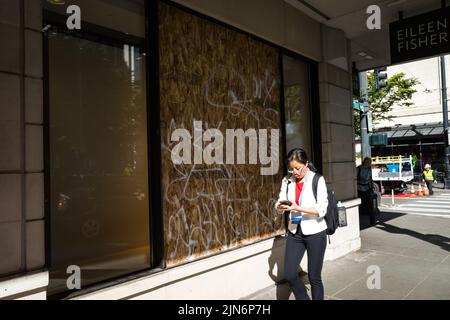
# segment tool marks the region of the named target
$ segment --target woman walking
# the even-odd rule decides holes
[[[306,250],[308,260],[308,274],[313,300],[324,300],[324,290],[321,275],[326,245],[326,233],[327,225],[324,218],[327,211],[328,199],[326,183],[323,177],[318,180],[317,195],[317,201],[314,195],[312,183],[315,173],[306,153],[303,149],[299,148],[290,151],[287,159],[289,171],[287,176],[283,179],[278,200],[275,207],[279,214],[289,210],[289,220],[285,256],[284,276],[289,283],[297,300],[310,300],[305,287],[298,275],[298,268]]]

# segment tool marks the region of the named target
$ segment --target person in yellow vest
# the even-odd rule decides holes
[[[423,179],[426,184],[428,189],[429,189],[429,194],[432,195],[434,193],[432,188],[433,186],[433,182],[437,183],[436,179],[436,175],[435,171],[431,169],[431,165],[430,164],[426,164],[425,166],[425,170],[423,172]]]

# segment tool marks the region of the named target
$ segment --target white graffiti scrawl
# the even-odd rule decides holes
[[[274,205],[279,192],[282,175],[281,134],[272,136],[272,132],[281,132],[280,107],[281,88],[278,50],[247,36],[206,21],[161,3],[159,12],[160,52],[160,96],[162,160],[162,192],[165,240],[165,258],[169,266],[257,241],[283,232],[279,216],[274,213]],[[268,175],[260,169],[274,169]],[[221,148],[217,147],[222,138],[225,145]],[[230,141],[237,142],[232,148]],[[230,139],[232,129],[235,135]]]

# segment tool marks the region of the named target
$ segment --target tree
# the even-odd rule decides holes
[[[420,83],[418,79],[414,78],[406,78],[406,73],[398,73],[393,75],[388,78],[388,83],[386,87],[377,90],[375,87],[375,78],[373,72],[368,72],[368,85],[369,109],[372,113],[373,125],[383,120],[392,120],[393,116],[388,114],[394,107],[409,107],[415,105],[411,100],[413,94],[418,91],[413,88],[413,87]],[[359,111],[354,110],[354,115],[355,131],[356,135],[360,136],[360,116]]]

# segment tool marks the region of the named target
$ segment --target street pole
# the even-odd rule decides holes
[[[367,157],[371,157],[371,150],[369,142],[368,123],[369,102],[368,99],[368,83],[367,72],[359,72],[360,94],[363,105],[363,110],[360,114],[361,141],[361,151],[362,161]]]
[[[449,127],[448,120],[448,107],[446,78],[445,59],[445,55],[440,56],[441,78],[442,99],[443,119],[443,124],[444,134],[446,134]],[[444,146],[444,151],[445,149],[444,156],[445,169],[444,184],[444,189],[450,189],[450,166],[449,162],[450,150],[450,146]]]

